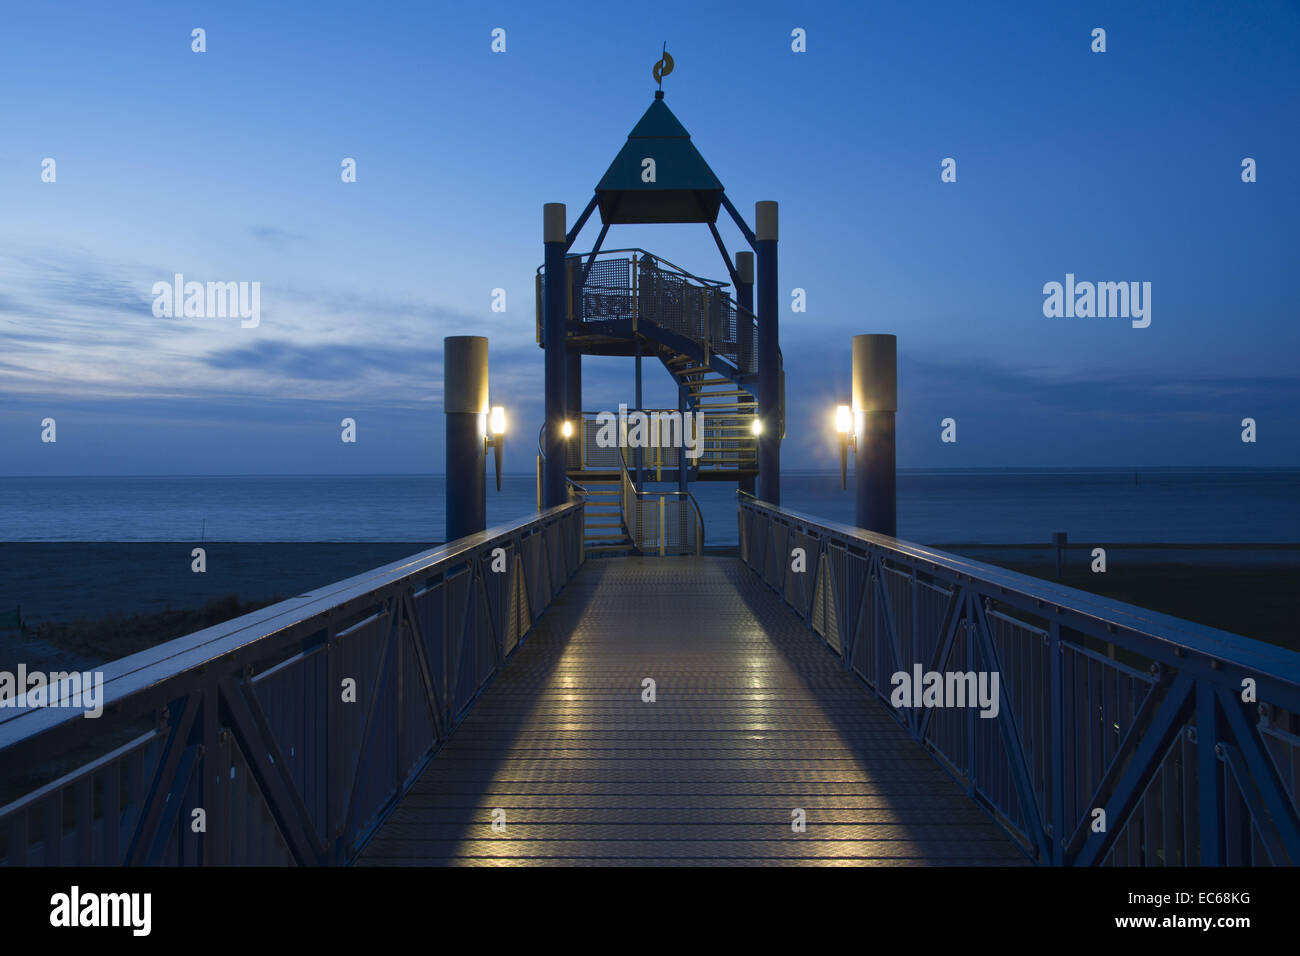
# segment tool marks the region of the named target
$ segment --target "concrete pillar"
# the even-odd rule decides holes
[[[896,336],[891,334],[863,334],[852,338],[852,402],[856,443],[855,464],[856,525],[867,530],[896,537],[896,487],[895,416],[897,409]]]
[[[567,277],[565,264],[566,242],[566,206],[561,203],[544,204],[544,243],[543,336],[545,380],[545,422],[543,438],[543,450],[546,457],[543,478],[543,507],[548,508],[564,504],[568,499],[566,480],[566,456],[562,427],[566,412],[566,361]]]
[[[737,286],[737,304],[752,313],[754,296],[754,253],[747,251],[736,252],[735,265],[738,279]],[[739,365],[743,372],[755,372],[755,352],[753,335],[741,335],[737,344]],[[738,480],[739,489],[751,495],[756,494],[756,475],[745,475]],[[746,315],[742,322],[747,323],[751,321]],[[741,321],[738,317],[738,326]]]
[[[450,542],[462,537],[484,531],[486,527],[486,451],[485,438],[488,432],[489,396],[488,339],[480,336],[452,336],[444,338],[444,408],[446,415],[446,540]]]
[[[756,234],[757,270],[755,294],[758,320],[758,409],[762,427],[758,443],[759,460],[758,497],[774,505],[780,505],[780,408],[779,301],[777,247],[778,237],[778,203],[770,201],[756,202]]]

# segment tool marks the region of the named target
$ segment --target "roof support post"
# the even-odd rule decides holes
[[[780,439],[781,433],[780,410],[779,303],[777,247],[778,239],[778,203],[770,201],[756,203],[757,305],[758,317],[758,412],[761,430],[758,436],[759,469],[758,482],[758,498],[775,506],[780,505]]]
[[[755,340],[752,323],[754,303],[754,253],[749,251],[736,252],[736,275],[737,303],[741,310],[737,315],[737,352],[738,366],[744,374],[755,371]],[[752,496],[756,494],[756,477],[752,473],[741,476],[738,481],[738,489]]]
[[[545,508],[557,507],[567,501],[566,474],[566,456],[562,428],[565,415],[566,358],[565,354],[567,273],[565,259],[567,238],[565,230],[566,208],[563,203],[549,203],[544,205],[544,250],[543,330],[545,389],[543,504]]]

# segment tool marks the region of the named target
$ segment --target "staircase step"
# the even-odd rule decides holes
[[[685,379],[682,383],[694,388],[699,388],[716,386],[721,385],[733,385],[735,384],[731,379],[719,376],[715,377],[698,377],[690,375],[680,375],[678,379]]]
[[[584,534],[584,542],[591,541],[600,541],[609,542],[625,540],[625,535],[621,533],[611,534],[598,534],[590,535]]]
[[[617,522],[589,522],[584,525],[584,529],[597,529],[610,528],[621,529],[622,525],[621,521]]]

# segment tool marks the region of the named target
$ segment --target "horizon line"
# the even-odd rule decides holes
[[[965,466],[896,468],[896,474],[955,474],[980,472],[1009,474],[1028,473],[1078,474],[1090,472],[1135,473],[1161,471],[1205,472],[1300,471],[1300,464],[1288,465],[1218,465],[1074,466]],[[447,472],[306,472],[236,473],[144,473],[122,474],[20,474],[0,475],[0,479],[133,478],[302,478],[313,477],[336,478],[387,477],[447,477]],[[780,475],[791,477],[822,477],[839,475],[839,469],[782,471]],[[514,472],[502,471],[502,478],[536,478],[535,472]],[[705,479],[696,479],[690,484],[725,484]]]

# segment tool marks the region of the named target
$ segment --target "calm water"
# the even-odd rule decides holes
[[[439,476],[281,476],[257,477],[0,478],[0,541],[247,541],[431,542],[444,540],[444,479]],[[900,472],[898,493],[899,537],[926,544],[1046,542],[1053,531],[1067,531],[1072,539],[1140,543],[1300,543],[1300,471],[1173,470],[1127,471],[1100,470],[1083,472]],[[785,507],[831,520],[852,523],[852,493],[840,491],[838,475],[783,475],[782,494]],[[706,516],[706,543],[723,545],[737,540],[734,484],[701,482],[691,486]],[[502,491],[488,490],[488,526],[521,518],[536,510],[534,476],[504,476]]]

